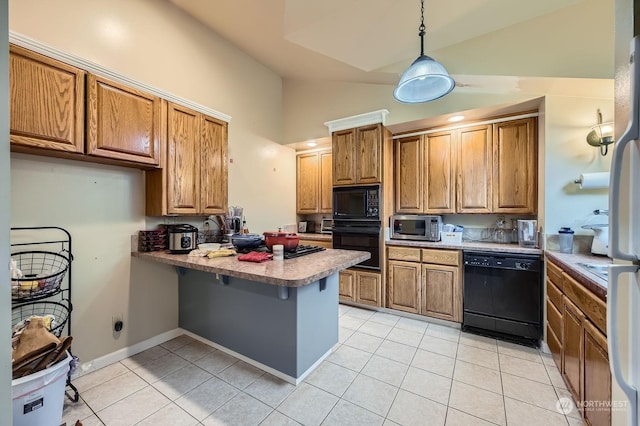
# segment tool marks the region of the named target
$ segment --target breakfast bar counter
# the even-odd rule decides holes
[[[179,285],[179,327],[209,341],[216,347],[291,383],[298,384],[329,354],[338,342],[339,272],[370,258],[370,252],[328,249],[293,259],[260,263],[239,261],[236,256],[208,259],[164,252],[132,253],[134,257],[176,266]]]

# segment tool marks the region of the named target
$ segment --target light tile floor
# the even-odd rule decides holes
[[[296,387],[231,356],[184,335],[72,381],[80,389],[81,400],[77,403],[65,402],[64,419],[71,426],[80,418],[84,426],[99,425],[341,425],[552,425],[575,426],[584,425],[575,407],[566,417],[556,409],[557,399],[570,396],[551,357],[534,349],[462,332],[454,328],[340,304],[340,342],[335,351],[302,383]]]

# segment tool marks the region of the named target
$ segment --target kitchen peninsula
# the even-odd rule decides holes
[[[204,338],[289,382],[297,384],[327,355],[338,341],[338,272],[370,258],[370,253],[357,251],[328,249],[298,258],[256,263],[238,261],[237,257],[204,258],[158,252],[133,252],[133,256],[152,261],[176,266],[179,277],[179,327]]]

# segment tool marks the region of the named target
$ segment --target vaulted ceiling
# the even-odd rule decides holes
[[[286,79],[313,80],[334,80],[371,83],[396,84],[400,75],[419,54],[420,0],[168,0]],[[425,0],[425,53],[435,58],[445,66],[460,86],[489,85],[498,77],[498,84],[504,84],[504,76],[602,78],[613,78],[614,0]]]

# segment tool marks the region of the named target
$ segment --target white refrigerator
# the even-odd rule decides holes
[[[609,204],[610,233],[609,238],[609,255],[614,261],[610,267],[607,300],[607,331],[609,359],[612,376],[612,401],[611,413],[613,426],[637,426],[640,419],[639,403],[640,375],[640,275],[639,271],[640,241],[640,10],[634,9],[635,0],[615,0],[615,146],[612,159]]]

